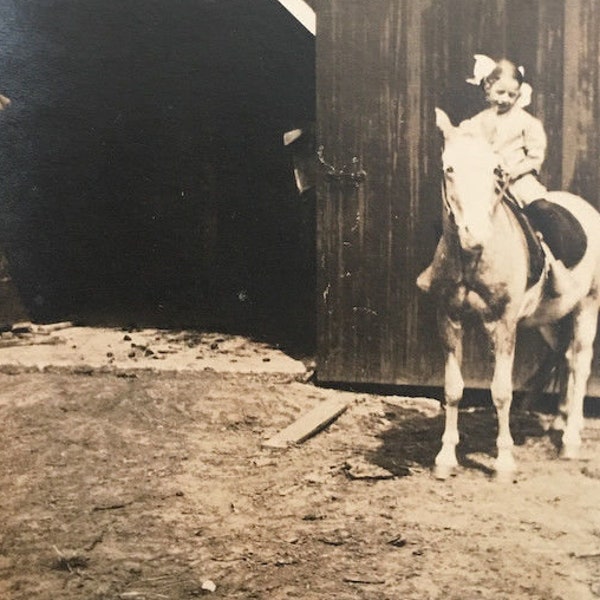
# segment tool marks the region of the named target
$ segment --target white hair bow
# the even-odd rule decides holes
[[[481,82],[491,74],[497,66],[496,61],[486,55],[478,54],[474,55],[475,62],[473,72],[473,77],[466,79],[467,83],[480,86]],[[532,97],[532,89],[531,85],[527,83],[523,83],[520,88],[520,96],[516,104],[522,108],[526,107],[531,103]],[[525,71],[523,66],[519,66],[518,69],[520,73],[524,76]]]
[[[497,66],[496,61],[485,55],[479,54],[475,54],[474,57],[475,62],[473,70],[473,77],[466,80],[469,83],[475,85],[480,85],[482,81],[492,73]]]
[[[532,100],[532,94],[533,90],[531,85],[525,82],[521,86],[520,91],[520,95],[516,103],[518,107],[524,108],[530,104]]]

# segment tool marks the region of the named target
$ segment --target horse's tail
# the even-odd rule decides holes
[[[524,388],[533,393],[534,397],[538,396],[545,392],[553,394],[562,394],[566,383],[567,370],[566,353],[572,337],[573,325],[572,315],[567,315],[551,326],[552,335],[548,335],[548,329],[543,337],[547,343],[548,350],[535,372],[525,381]]]

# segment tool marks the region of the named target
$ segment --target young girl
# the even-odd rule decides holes
[[[524,80],[524,70],[505,59],[496,62],[483,55],[475,55],[474,77],[466,81],[482,87],[489,107],[472,118],[462,122],[459,126],[461,130],[480,136],[487,140],[499,158],[499,165],[509,183],[509,191],[526,214],[528,205],[535,201],[535,212],[542,210],[547,190],[537,179],[545,157],[547,139],[542,122],[523,109],[531,100],[531,88]],[[417,279],[417,285],[424,291],[429,291],[432,281],[436,275],[436,268],[440,250],[438,246],[433,262]],[[564,269],[557,265],[554,271],[563,273]]]
[[[500,166],[510,181],[509,190],[522,208],[535,200],[544,198],[548,190],[537,179],[545,157],[547,141],[542,122],[523,109],[531,101],[531,87],[524,82],[523,68],[518,68],[510,61],[503,59],[496,63],[482,55],[476,55],[475,78],[466,81],[470,83],[479,83],[485,94],[489,107],[472,118],[461,123],[460,129],[483,137],[488,141],[500,159]],[[477,82],[478,75],[483,71],[481,81]]]

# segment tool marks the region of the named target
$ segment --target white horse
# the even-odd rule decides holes
[[[496,474],[508,476],[517,468],[512,454],[513,442],[509,426],[509,415],[513,391],[512,373],[518,324],[540,328],[546,340],[555,340],[560,330],[554,325],[565,316],[573,315],[566,354],[568,375],[555,427],[563,431],[561,455],[566,458],[577,458],[580,446],[583,421],[583,402],[590,373],[600,300],[600,214],[584,199],[565,192],[550,192],[547,199],[567,209],[580,222],[587,237],[585,256],[570,270],[574,285],[558,296],[548,294],[547,268],[537,283],[527,288],[529,258],[526,238],[513,213],[503,200],[503,191],[498,189],[497,158],[485,140],[465,134],[453,126],[445,113],[436,108],[437,124],[445,139],[443,155],[444,185],[444,215],[443,234],[437,251],[441,266],[431,289],[437,300],[439,331],[445,355],[445,382],[446,420],[441,449],[435,460],[435,475],[445,479],[457,465],[456,446],[459,441],[458,424],[458,406],[463,394],[464,384],[461,372],[463,317],[466,311],[478,313],[490,339],[495,360],[491,391],[498,419]]]

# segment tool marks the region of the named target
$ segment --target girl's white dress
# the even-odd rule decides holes
[[[499,164],[509,174],[511,182],[509,188],[512,194],[520,204],[526,205],[535,200],[545,198],[547,190],[537,179],[545,157],[547,139],[542,122],[520,107],[515,105],[507,113],[498,114],[491,108],[482,111],[470,119],[464,121],[459,125],[462,130],[485,138],[499,157]]]

